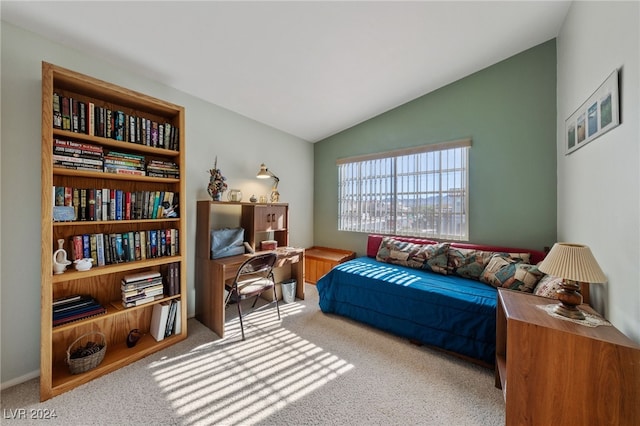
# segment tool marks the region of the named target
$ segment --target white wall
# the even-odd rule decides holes
[[[573,2],[557,41],[558,153],[558,240],[588,244],[608,278],[608,285],[592,285],[596,310],[604,314],[619,330],[640,344],[640,89],[640,3],[636,2]],[[622,67],[621,116],[622,124],[569,155],[564,155],[564,122],[598,87],[613,70]]]
[[[241,189],[247,200],[252,193],[263,194],[269,193],[271,182],[254,179],[262,161],[280,177],[281,202],[290,203],[290,244],[308,248],[313,243],[312,214],[313,145],[309,143],[138,75],[125,71],[117,66],[75,51],[3,22],[1,30],[2,68],[1,119],[1,250],[1,380],[3,388],[38,375],[39,366],[40,306],[40,226],[41,61],[49,62],[184,106],[186,111],[186,125],[187,247],[188,315],[194,315],[195,204],[197,199],[207,199],[208,168],[212,168],[215,156],[231,187]],[[210,84],[225,84],[213,80]]]

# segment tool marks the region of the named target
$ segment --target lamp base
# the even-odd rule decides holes
[[[569,280],[563,280],[559,290],[557,292],[557,296],[560,303],[554,308],[554,313],[571,319],[584,320],[585,318],[584,314],[576,307],[581,304],[583,300],[582,296],[579,291],[580,287],[577,282]]]
[[[572,306],[566,306],[560,303],[553,308],[553,312],[559,315],[572,319],[579,320],[583,320],[586,318],[582,311],[577,308],[578,307]]]

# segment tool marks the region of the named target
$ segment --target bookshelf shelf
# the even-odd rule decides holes
[[[52,284],[63,283],[74,280],[82,280],[88,278],[137,270],[143,267],[149,268],[149,267],[165,265],[171,263],[178,262],[184,259],[180,256],[166,256],[159,258],[149,259],[142,261],[134,261],[109,265],[93,267],[87,271],[77,271],[72,269],[72,268],[59,275],[54,274],[51,280]]]
[[[156,224],[172,222],[179,222],[181,218],[163,218],[159,219],[145,219],[123,220],[92,221],[62,221],[52,222],[52,226],[57,227],[65,227],[74,226],[78,227],[83,226],[99,226],[113,225],[126,224],[128,225],[133,224],[152,223]]]
[[[94,369],[82,374],[76,375],[71,375],[64,361],[58,361],[54,368],[54,373],[52,379],[52,392],[59,394],[68,391],[108,373],[115,371],[129,364],[176,343],[181,340],[180,336],[170,336],[157,343],[150,335],[145,334],[133,348],[129,348],[124,344],[114,347],[108,346],[104,359],[100,365]]]
[[[136,310],[146,309],[146,305],[128,308],[124,308],[121,304],[121,299],[114,300],[105,305],[106,311],[105,313],[97,316],[91,317],[75,322],[53,327],[52,334],[61,334],[67,332],[76,328],[80,325],[88,325],[95,322],[102,321],[110,317],[126,314],[127,315]],[[164,297],[156,302],[161,302],[180,298],[181,296],[177,295],[176,296]]]
[[[42,62],[42,107],[41,314],[40,400],[44,401],[174,344],[187,337],[186,310],[186,226],[184,108],[180,106],[48,63]],[[68,205],[69,191],[75,192],[96,189],[109,196],[109,208],[115,190],[127,194],[139,193],[141,198],[148,201],[140,211],[134,211],[132,202],[126,215],[108,216],[128,218],[124,220],[105,220],[89,206],[100,199],[85,197],[86,209],[74,199]],[[71,374],[66,362],[66,351],[77,338],[92,331],[104,332],[107,348],[104,359],[97,367],[79,374]],[[163,285],[168,283],[169,271],[176,271],[169,291],[159,288],[159,280],[154,282],[154,293],[164,292],[163,297],[138,306],[126,308],[122,305],[124,294],[121,289],[121,282],[125,276],[145,272],[159,272],[163,277]],[[75,295],[87,295],[107,311],[54,327],[54,300],[70,298]],[[58,240],[63,240],[68,260],[73,261],[75,256],[86,257],[84,236],[90,237],[90,258],[101,250],[93,250],[94,235],[98,244],[104,236],[104,260],[87,271],[76,271],[71,264],[63,274],[53,274],[54,253],[58,248]],[[158,303],[180,300],[180,330],[158,342],[149,333],[153,308]],[[128,165],[137,161],[139,166],[135,170],[147,169],[168,177],[107,173],[98,165],[96,170],[76,170],[76,163],[93,165],[102,163],[104,153],[105,170],[108,154]],[[122,257],[112,258],[107,257],[108,244],[115,242],[111,235],[135,238],[135,247]],[[72,205],[76,211],[76,221],[53,221],[53,208],[60,199],[55,189],[64,189],[65,206]],[[165,193],[170,206],[176,206],[177,217],[162,217],[147,219],[156,216],[154,208],[163,195],[155,195],[155,206],[147,196]],[[144,335],[133,349],[126,346],[126,339],[131,329],[139,329]],[[71,115],[63,108],[57,109],[58,103],[72,106]],[[147,249],[143,243],[145,235],[153,240]],[[56,307],[57,318],[64,317]],[[125,119],[128,127],[122,126],[121,118]],[[78,211],[89,214],[80,217]],[[101,202],[104,214],[106,206]]]
[[[94,136],[58,129],[53,129],[53,135],[63,139],[68,138],[72,138],[72,139],[100,145],[116,149],[127,150],[132,150],[149,154],[153,154],[168,157],[177,157],[181,154],[179,151],[160,148],[137,144],[133,144],[129,142],[122,142],[101,137]]]
[[[95,178],[108,180],[131,181],[165,183],[179,183],[180,179],[145,176],[136,176],[124,174],[116,174],[97,171],[97,172],[82,170],[67,169],[60,167],[54,167],[53,174],[61,176],[69,176]]]

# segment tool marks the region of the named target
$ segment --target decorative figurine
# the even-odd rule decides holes
[[[63,249],[64,243],[64,239],[58,239],[58,248],[53,254],[53,270],[55,274],[61,274],[65,271],[67,266],[71,264],[71,261],[67,260],[67,252]]]
[[[208,187],[208,192],[214,201],[220,201],[223,193],[227,188],[226,178],[222,175],[221,171],[217,167],[217,155],[214,164],[214,168],[209,170],[210,176]]]

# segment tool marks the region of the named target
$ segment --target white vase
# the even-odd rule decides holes
[[[61,274],[65,271],[67,266],[72,263],[67,259],[67,252],[63,249],[64,243],[64,239],[58,239],[58,248],[53,254],[53,268],[54,274]]]

